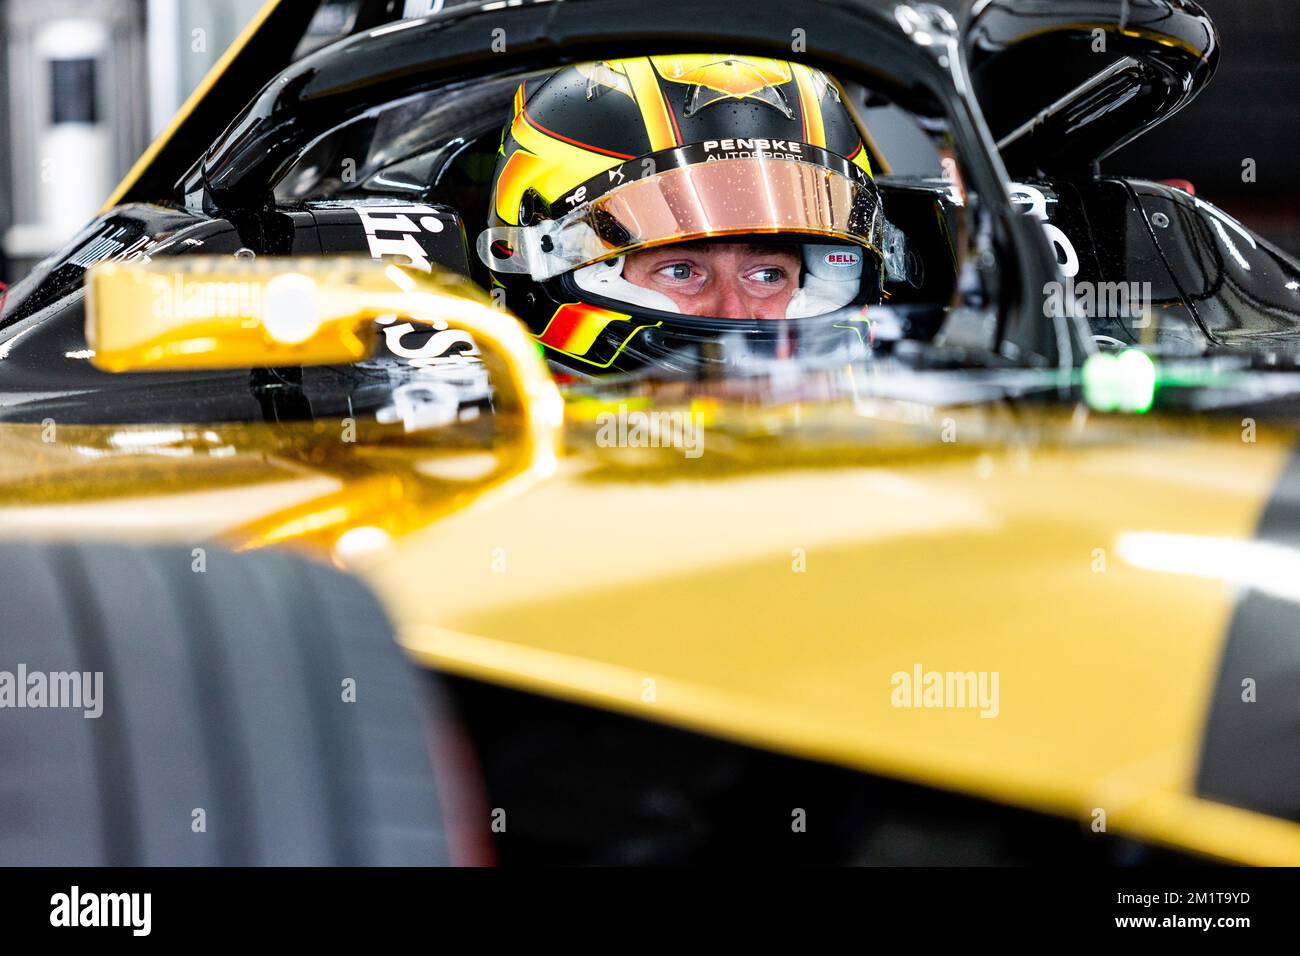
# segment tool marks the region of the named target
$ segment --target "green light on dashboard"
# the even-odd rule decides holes
[[[1093,409],[1104,412],[1116,411],[1141,414],[1147,412],[1153,404],[1156,385],[1156,371],[1154,363],[1147,354],[1137,349],[1128,349],[1118,353],[1100,353],[1090,356],[1085,362],[1082,372],[1083,389],[1085,402]]]

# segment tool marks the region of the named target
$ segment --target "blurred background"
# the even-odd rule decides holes
[[[1223,45],[1219,69],[1208,87],[1185,109],[1103,163],[1105,172],[1155,179],[1181,178],[1191,181],[1199,194],[1252,227],[1291,254],[1300,257],[1300,0],[1197,0],[1217,24]],[[1255,182],[1243,181],[1243,160],[1255,159]]]
[[[0,280],[14,281],[35,263],[59,248],[88,222],[135,160],[260,7],[262,0],[0,0],[0,87],[5,93],[0,99],[0,167]]]
[[[0,282],[13,282],[79,232],[96,213],[131,166],[263,6],[263,0],[0,0]],[[324,0],[297,56],[367,23],[357,23],[360,15],[382,22],[401,17],[422,16],[443,6],[446,0]]]
[[[0,233],[0,281],[13,282],[38,261],[58,249],[93,216],[127,170],[261,6],[263,0],[0,0]],[[1300,253],[1300,8],[1300,0],[1202,0],[1220,28],[1224,52],[1217,77],[1193,105],[1105,162],[1105,171],[1157,179],[1180,178],[1293,254]],[[318,15],[319,36],[327,38],[348,30],[360,0],[328,0]],[[389,16],[418,16],[442,6],[442,0],[391,0]],[[1254,182],[1243,179],[1243,161],[1254,160]]]

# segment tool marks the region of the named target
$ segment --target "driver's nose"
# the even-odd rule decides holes
[[[784,307],[782,303],[750,295],[744,287],[740,276],[719,276],[715,281],[715,310],[713,314],[719,317],[739,319],[784,319]]]
[[[743,319],[754,318],[751,301],[742,289],[737,278],[733,276],[724,276],[717,279],[717,315],[726,318]]]

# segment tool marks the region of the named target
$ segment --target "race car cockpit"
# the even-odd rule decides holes
[[[527,322],[552,357],[576,373],[678,370],[716,363],[721,350],[777,355],[834,350],[856,341],[859,351],[905,339],[931,340],[941,325],[956,290],[963,193],[941,119],[917,117],[858,84],[841,85],[818,71],[781,61],[699,54],[588,63],[525,77],[510,76],[404,97],[341,124],[311,145],[275,184],[276,205],[302,208],[318,221],[324,253],[362,251],[420,268],[435,263],[471,277]],[[657,289],[632,286],[627,255],[691,240],[704,249],[724,241],[757,242],[794,255],[802,268],[783,323],[751,322],[742,328],[695,311],[688,315],[664,293],[663,270],[681,263],[656,264]],[[620,202],[625,220],[652,214],[629,204],[671,205],[675,194],[692,194],[691,216],[678,209],[662,234],[603,241],[589,227]],[[665,125],[658,131],[637,107],[635,84],[653,84]],[[801,188],[824,192],[837,184],[845,190],[842,208],[820,207]],[[542,254],[539,243],[557,241],[558,228],[569,238],[569,248]],[[718,189],[719,201],[701,217],[699,195]],[[509,262],[495,255],[513,239],[522,249]],[[512,191],[508,203],[499,188],[504,174]],[[792,199],[781,209],[773,196]]]

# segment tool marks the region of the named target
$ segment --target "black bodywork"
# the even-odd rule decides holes
[[[997,267],[966,278],[955,272],[954,238],[942,232],[959,200],[944,181],[879,177],[885,209],[924,262],[923,278],[895,288],[902,336],[928,343],[940,331],[950,309],[982,309],[996,328],[984,354],[962,353],[964,363],[1076,369],[1094,350],[1136,344],[1184,357],[1228,350],[1277,358],[1295,352],[1300,325],[1300,270],[1295,261],[1182,188],[1099,175],[1098,161],[1185,105],[1212,76],[1218,56],[1217,34],[1203,10],[1183,0],[1074,0],[1066,5],[1019,0],[903,5],[867,0],[818,3],[814,15],[777,0],[755,0],[738,16],[731,0],[646,5],[607,0],[569,0],[500,9],[467,2],[421,20],[393,22],[392,4],[361,2],[344,37],[300,58],[318,4],[281,3],[200,103],[128,184],[121,204],[10,291],[0,322],[0,420],[81,422],[279,420],[362,412],[382,404],[401,374],[381,365],[193,373],[107,375],[91,366],[85,344],[82,279],[95,261],[198,254],[252,256],[355,254],[450,269],[480,280],[467,249],[482,224],[496,140],[518,78],[527,71],[604,56],[714,49],[787,57],[793,31],[805,30],[806,48],[797,58],[867,85],[894,104],[944,125],[960,158],[964,182],[981,198],[962,256]],[[1080,283],[1150,283],[1154,319],[1053,314],[1044,307],[1044,287],[1068,278]],[[356,138],[372,138],[394,102],[416,117],[386,151],[334,181],[311,172],[339,164]],[[390,365],[455,362],[460,345],[435,342],[437,331],[385,337]],[[504,29],[505,53],[491,43],[495,29]]]
[[[773,865],[934,866],[1044,865],[1126,866],[1173,865],[1204,862],[1179,852],[1117,836],[1097,834],[1073,821],[1035,814],[983,800],[755,748],[632,717],[458,677],[438,677],[450,691],[478,758],[489,806],[509,808],[508,827],[493,833],[493,848],[503,865],[705,865],[723,858],[733,864]],[[817,826],[792,827],[792,806]]]

